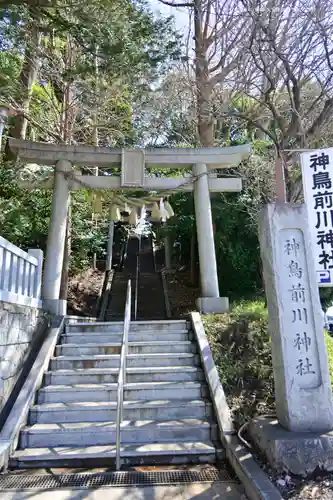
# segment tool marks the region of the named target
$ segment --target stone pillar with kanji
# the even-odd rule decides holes
[[[322,312],[309,233],[306,209],[305,205],[277,204],[270,204],[263,210],[260,227],[260,240],[263,269],[269,316],[269,330],[272,340],[273,368],[274,372],[277,416],[280,424],[290,431],[324,431],[333,428],[333,411],[331,386],[327,354],[324,337]]]
[[[325,343],[323,319],[308,223],[306,206],[299,204],[278,203],[268,205],[263,209],[260,220],[260,245],[269,317],[269,332],[271,339],[275,391],[276,419],[258,419],[250,425],[252,437],[263,450],[273,465],[282,466],[296,473],[304,473],[302,467],[308,470],[315,470],[317,461],[324,469],[328,459],[333,467],[333,460],[324,454],[325,446],[320,438],[333,429],[333,413],[332,394],[327,352]],[[330,453],[332,457],[333,439],[328,435]],[[314,453],[307,453],[308,446],[313,447]]]

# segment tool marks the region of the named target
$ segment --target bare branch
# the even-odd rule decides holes
[[[333,98],[328,98],[325,102],[323,109],[314,121],[306,133],[306,136],[308,139],[314,136],[320,127],[332,116],[333,110]]]
[[[170,1],[170,2],[166,0],[157,0],[160,2],[165,5],[173,7],[192,7],[192,8],[194,7],[194,3],[191,2],[177,3]]]

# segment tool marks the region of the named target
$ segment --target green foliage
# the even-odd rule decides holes
[[[18,187],[16,183],[18,171],[18,166],[11,166],[7,163],[0,165],[0,226],[1,236],[25,250],[29,248],[41,248],[45,253],[53,192],[49,190],[35,190],[29,191]],[[104,227],[93,222],[91,215],[92,210],[91,203],[87,191],[74,191],[71,196],[72,212],[72,245],[71,266],[72,270],[80,269],[88,265],[94,252],[102,257],[105,252],[105,237],[106,231]]]
[[[17,51],[15,50],[10,51],[6,50],[0,51],[0,88],[1,102],[6,103],[12,94],[15,92],[17,80],[21,67],[22,63],[22,59]]]
[[[28,1],[10,3],[0,10],[0,90],[4,103],[26,113],[28,120],[26,138],[39,141],[93,144],[97,141],[93,131],[97,127],[99,145],[116,146],[134,145],[137,141],[134,114],[135,104],[142,94],[148,90],[161,71],[165,71],[180,52],[180,39],[174,30],[172,18],[160,18],[151,12],[148,4],[140,0],[93,0],[89,3],[81,1],[69,4],[60,0],[55,0],[46,8],[41,5],[31,7]],[[1,235],[23,248],[38,247],[45,251],[51,207],[52,191],[35,190],[29,191],[19,188],[16,183],[21,164],[11,164],[7,161],[0,164],[0,221]],[[92,220],[91,193],[84,190],[73,192],[71,196],[72,211],[71,220],[71,269],[86,266],[94,252],[102,259],[105,253],[107,228],[106,212],[102,214],[98,223]],[[16,128],[11,126],[19,122],[20,117],[12,116],[8,120],[4,135]],[[37,180],[51,170],[42,166],[33,172]],[[38,66],[37,79],[32,73]],[[42,38],[39,42],[38,28]],[[15,130],[16,138],[21,135]]]
[[[189,262],[190,254],[190,242],[194,227],[195,221],[193,199],[193,195],[183,192],[175,195],[171,198],[171,203],[175,213],[175,216],[169,219],[167,224],[158,228],[157,229],[157,240],[162,239],[166,233],[170,234],[174,243],[180,245],[181,249],[181,256],[182,262]]]
[[[165,145],[168,147],[198,147],[199,143],[197,137],[196,129],[196,125],[194,121],[187,118],[186,115],[181,115],[179,116],[171,116],[170,119],[169,129],[165,139]]]
[[[42,131],[47,129],[59,120],[59,116],[61,115],[61,106],[56,96],[53,88],[50,82],[40,83],[36,82],[33,87],[32,91],[29,114],[33,120],[38,123],[40,128],[37,129],[31,125],[29,128],[31,136],[30,139],[34,140],[37,134],[40,140],[47,139],[47,134],[44,135]]]
[[[262,281],[257,228],[258,213],[262,206],[272,199],[274,184],[274,172],[273,159],[275,152],[271,140],[256,137],[256,130],[235,116],[221,118],[221,102],[217,99],[212,105],[212,110],[216,117],[214,146],[229,146],[249,143],[253,143],[253,154],[250,160],[241,164],[238,168],[219,171],[220,175],[242,177],[243,188],[241,193],[211,194],[213,223],[215,227],[215,242],[220,289],[220,293],[235,299],[250,296],[262,292]],[[147,111],[156,127],[151,131],[152,143],[156,142],[155,129],[163,147],[198,147],[197,126],[194,103],[188,90],[188,77],[181,72],[168,74],[155,93],[156,103]],[[176,214],[159,233],[162,238],[166,231],[170,232],[176,248],[180,249],[181,255],[176,261],[189,268],[191,257],[191,240],[195,226],[193,194],[175,194],[170,201]],[[228,101],[229,111],[248,112],[257,106],[257,102],[243,93],[237,93]]]
[[[236,317],[240,318],[245,317],[252,321],[268,321],[268,310],[263,300],[261,298],[256,300],[242,300],[234,303],[232,307],[232,312]]]
[[[258,292],[261,288],[260,261],[258,240],[256,232],[250,223],[246,203],[243,198],[242,194],[220,194],[212,199],[212,209],[213,219],[216,229],[215,240],[217,259],[217,264],[219,272],[220,292],[223,296],[230,296],[234,298],[246,297]]]
[[[275,410],[274,401],[274,386],[271,351],[271,341],[268,331],[268,312],[262,299],[248,301],[244,300],[234,303],[230,313],[221,315],[204,315],[202,318],[212,351],[213,356],[236,426],[240,427],[244,422],[259,414],[274,414]],[[333,338],[325,331],[325,338],[328,352],[331,381],[333,386]]]
[[[257,231],[257,227],[252,218],[252,211],[258,209],[257,205],[260,201],[254,199],[254,195],[246,191],[238,194],[219,193],[212,196],[212,215],[215,232],[215,246],[221,295],[237,299],[249,297],[262,292],[261,266]],[[163,225],[157,229],[157,239],[160,243],[166,234],[170,234],[175,248],[178,248],[181,254],[177,261],[189,268],[191,256],[191,240],[195,226],[195,220],[193,194],[183,192],[172,195],[170,202],[176,215],[168,220],[167,224]]]
[[[260,262],[259,245],[256,226],[252,223],[248,209],[250,201],[244,193],[239,194],[215,194],[212,200],[212,215],[215,228],[215,243],[217,263],[221,295],[237,299],[262,292],[261,264]],[[167,224],[158,229],[157,236],[159,242],[169,232],[176,248],[180,248],[181,253],[180,262],[188,267],[190,262],[191,254],[191,241],[192,235],[195,230],[195,221],[193,195],[189,193],[178,193],[171,197],[170,201],[175,213],[174,217],[168,220]]]
[[[325,337],[328,355],[329,363],[329,368],[331,380],[332,387],[333,385],[333,339],[330,334],[330,333],[326,331],[325,333]]]
[[[71,268],[76,270],[88,267],[91,261],[94,252],[101,258],[104,256],[105,252],[104,248],[105,244],[106,231],[104,227],[92,220],[92,215],[91,200],[87,191],[83,190],[73,192],[71,196],[72,214]]]
[[[244,301],[235,304],[229,314],[217,315],[203,315],[203,321],[221,381],[227,396],[228,403],[231,408],[233,418],[237,427],[241,426],[245,421],[258,414],[266,414],[274,411],[274,394],[272,364],[270,340],[267,330],[267,312],[262,301]]]
[[[48,191],[44,192],[39,190],[27,191],[19,188],[15,182],[18,172],[18,167],[0,164],[0,221],[1,235],[14,244],[24,249],[33,248],[40,248],[45,251],[51,205],[52,192]]]
[[[319,288],[320,297],[322,306],[325,312],[333,303],[333,288],[329,287],[327,288]]]

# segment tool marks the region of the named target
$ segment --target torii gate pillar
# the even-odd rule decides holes
[[[193,175],[197,177],[194,187],[194,198],[198,243],[201,284],[201,292],[203,296],[197,300],[197,307],[203,313],[223,313],[228,311],[229,307],[229,301],[227,297],[220,297],[219,290],[214,237],[208,176],[207,165],[198,163],[193,166]]]
[[[69,182],[63,174],[71,171],[72,167],[71,161],[63,160],[59,160],[56,164],[55,168],[54,185],[52,201],[52,208],[50,220],[45,263],[43,285],[43,307],[53,314],[62,315],[66,314],[66,307],[67,301],[59,299],[65,245],[67,218],[70,196]]]

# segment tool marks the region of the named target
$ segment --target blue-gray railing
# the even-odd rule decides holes
[[[120,361],[117,390],[117,407],[116,430],[116,469],[119,470],[121,466],[121,453],[120,449],[121,445],[121,426],[123,419],[124,386],[126,383],[126,365],[128,350],[128,339],[131,317],[131,280],[128,281],[124,319],[123,332]]]

